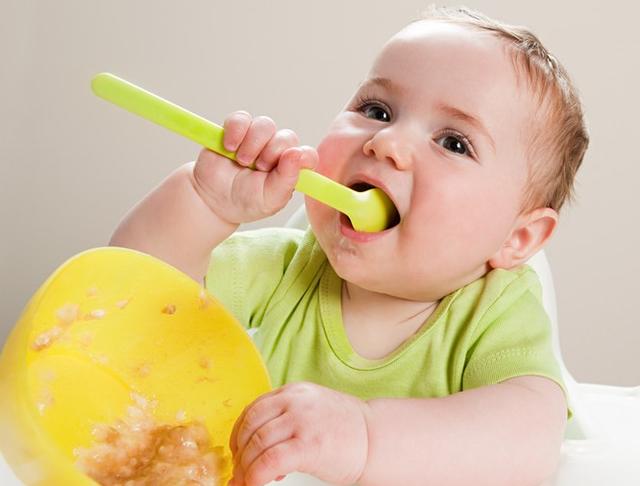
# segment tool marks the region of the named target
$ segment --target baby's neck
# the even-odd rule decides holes
[[[359,355],[371,359],[379,359],[385,357],[417,332],[435,309],[438,302],[421,302],[408,300],[369,291],[356,286],[347,282],[343,282],[342,293],[342,315],[346,333],[353,348]]]

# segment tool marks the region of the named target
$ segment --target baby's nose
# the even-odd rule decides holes
[[[401,140],[397,137],[390,133],[383,133],[384,131],[378,132],[363,145],[363,153],[369,157],[374,157],[378,160],[392,163],[398,170],[408,170],[411,166],[413,157],[410,144],[406,141]]]

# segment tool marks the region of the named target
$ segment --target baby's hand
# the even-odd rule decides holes
[[[203,148],[194,166],[194,184],[199,195],[212,211],[221,219],[233,224],[250,222],[272,215],[285,206],[291,197],[301,168],[314,168],[319,156],[314,148],[306,146],[298,146],[298,137],[293,131],[285,129],[277,130],[274,122],[269,118],[262,116],[254,118],[245,111],[237,111],[225,118],[223,144],[227,150],[236,152],[237,163]]]
[[[296,471],[307,473],[333,484],[350,485],[358,480],[366,466],[368,444],[366,418],[366,403],[354,397],[311,383],[294,383],[282,387],[260,397],[246,408],[235,424],[230,441],[230,446],[234,456],[234,477],[228,486],[262,486],[270,481],[282,479],[286,474]]]

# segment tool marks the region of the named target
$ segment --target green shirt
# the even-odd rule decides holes
[[[310,381],[365,399],[377,397],[439,397],[524,375],[537,375],[551,378],[563,387],[559,367],[552,352],[550,323],[542,305],[541,288],[536,273],[526,265],[512,270],[495,269],[479,279],[443,298],[433,313],[415,334],[385,358],[372,360],[361,357],[351,347],[343,325],[341,313],[341,280],[333,270],[312,232],[281,228],[271,228],[236,233],[214,250],[206,280],[207,287],[236,317],[245,327],[257,329],[254,339],[263,356],[275,387],[294,381]]]

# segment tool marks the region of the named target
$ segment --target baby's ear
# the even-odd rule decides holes
[[[526,213],[524,213],[519,216],[510,234],[501,247],[488,262],[491,268],[503,268],[507,269],[515,267],[525,262],[539,250],[549,239],[555,230],[558,220],[558,215],[556,211],[550,208],[538,208]]]

